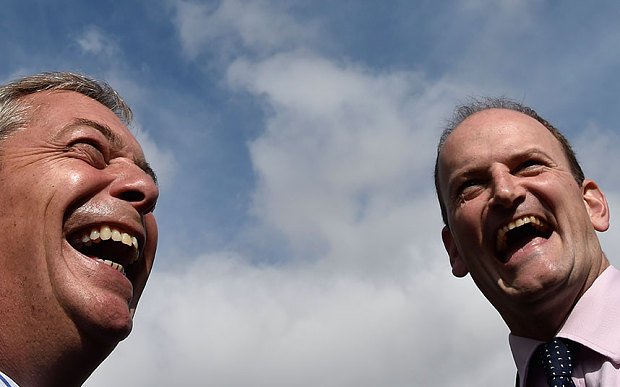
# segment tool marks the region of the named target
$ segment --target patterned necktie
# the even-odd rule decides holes
[[[555,337],[552,341],[541,345],[539,351],[542,364],[549,387],[560,387],[575,386],[571,378],[571,375],[573,367],[571,356],[567,341]]]

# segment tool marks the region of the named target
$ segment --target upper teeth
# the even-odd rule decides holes
[[[512,221],[498,230],[497,241],[497,251],[503,251],[506,247],[507,238],[506,236],[507,232],[516,228],[530,223],[540,228],[544,227],[544,222],[535,216],[525,216]]]
[[[133,246],[135,253],[130,263],[131,264],[138,260],[139,256],[139,247],[137,238],[127,233],[106,225],[93,227],[89,230],[85,230],[81,238],[82,243],[88,246],[89,245],[103,241],[111,240],[116,242],[120,242],[128,246]],[[101,260],[120,271],[123,269],[121,265],[117,264],[110,264],[114,262],[106,260]]]

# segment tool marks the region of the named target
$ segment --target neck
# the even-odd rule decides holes
[[[114,348],[103,349],[99,346],[86,343],[81,343],[74,345],[67,345],[66,340],[60,345],[55,345],[46,338],[42,340],[36,335],[29,335],[26,340],[18,340],[8,339],[3,335],[1,339],[0,362],[3,372],[5,373],[21,386],[81,386],[96,368]]]
[[[105,359],[106,355],[95,356],[91,353],[87,354],[83,351],[58,352],[52,355],[49,349],[42,351],[30,347],[30,350],[19,353],[4,351],[0,354],[0,363],[3,367],[1,370],[21,386],[38,386],[42,387],[65,386],[81,386],[101,362]]]
[[[0,369],[21,386],[36,386],[40,387],[53,386],[81,386],[94,370],[107,356],[111,352],[115,345],[94,340],[82,334],[68,316],[61,312],[51,313],[47,308],[26,307],[20,300],[20,294],[6,292],[4,297],[0,297],[0,308],[6,312],[5,316],[12,317],[0,320]],[[0,285],[0,295],[5,290]]]
[[[521,318],[511,320],[507,318],[504,319],[512,334],[546,342],[555,337],[573,308],[566,310],[556,308],[552,311],[548,310],[540,311],[541,310],[531,311],[519,317]]]
[[[512,334],[543,341],[548,341],[557,335],[572,311],[575,305],[603,271],[609,266],[609,261],[602,253],[602,260],[592,268],[589,275],[576,285],[564,284],[557,289],[553,289],[541,297],[512,305],[510,310],[506,308],[499,311]]]

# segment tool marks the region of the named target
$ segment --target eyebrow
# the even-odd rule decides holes
[[[126,142],[118,134],[111,130],[109,126],[92,120],[82,118],[78,118],[73,125],[68,126],[82,125],[91,127],[102,133],[110,143],[114,147],[118,149],[124,148],[126,146]],[[143,158],[138,158],[134,157],[133,162],[141,169],[152,178],[156,185],[158,185],[158,180],[156,174],[147,161]]]

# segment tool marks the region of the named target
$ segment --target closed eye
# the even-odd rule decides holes
[[[522,163],[521,163],[513,173],[526,176],[531,176],[536,175],[544,171],[547,166],[543,161],[536,159],[529,159]]]
[[[96,168],[101,169],[106,168],[108,161],[100,144],[95,141],[89,140],[79,140],[67,146],[67,151],[72,153],[73,156],[82,159]]]
[[[472,199],[477,196],[485,189],[486,183],[483,179],[472,178],[464,181],[459,187],[457,191],[457,195],[460,203]]]

